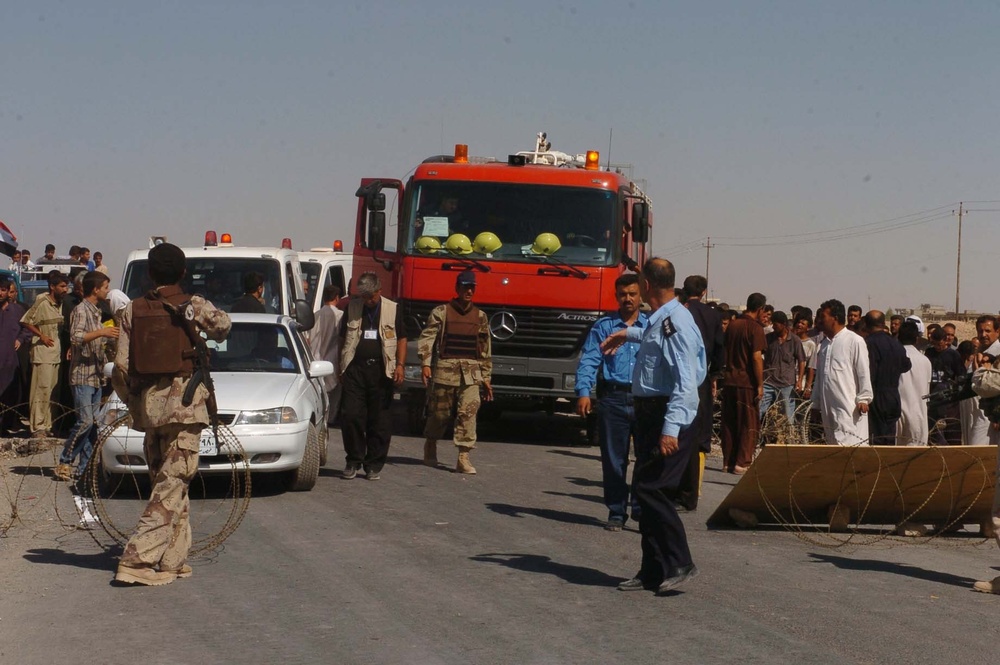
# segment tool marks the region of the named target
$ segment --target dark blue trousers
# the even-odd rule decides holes
[[[597,422],[599,434],[605,504],[608,508],[610,520],[619,520],[623,523],[627,520],[630,491],[627,475],[629,463],[629,450],[630,442],[635,433],[635,412],[631,393],[623,391],[606,391],[600,390],[597,407]],[[632,495],[632,519],[638,519],[640,512],[633,492]]]
[[[642,512],[639,522],[642,551],[642,563],[638,577],[649,585],[659,585],[664,579],[676,575],[678,568],[691,565],[692,561],[684,526],[673,503],[678,497],[680,483],[695,445],[691,437],[679,437],[679,450],[665,458],[658,453],[668,398],[658,398],[635,398],[637,459],[641,449],[646,462],[637,464],[633,475],[635,492]]]

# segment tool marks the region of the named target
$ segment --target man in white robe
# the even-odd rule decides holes
[[[899,384],[902,412],[897,428],[896,446],[927,446],[929,434],[926,395],[929,395],[932,369],[930,360],[916,348],[915,343],[919,336],[917,323],[905,320],[898,331],[898,339],[903,345],[911,364],[910,371],[901,375]]]
[[[342,387],[338,379],[339,371],[340,341],[339,332],[343,311],[336,307],[340,294],[339,287],[327,285],[322,294],[323,305],[316,315],[314,328],[310,332],[310,349],[315,360],[327,360],[333,363],[335,372],[323,379],[324,389],[329,395],[329,408],[327,423],[332,425],[339,410]]]
[[[824,333],[826,337],[821,344],[817,356],[817,368],[813,394],[814,404],[821,414],[826,443],[839,445],[867,445],[869,437],[868,418],[868,409],[873,396],[870,378],[868,350],[864,338],[845,328],[846,312],[842,302],[830,299],[822,304],[817,315],[817,325]]]

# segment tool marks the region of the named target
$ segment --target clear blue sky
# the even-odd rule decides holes
[[[926,302],[954,305],[957,202],[1000,200],[1000,135],[995,126],[1000,112],[1000,9],[995,3],[883,2],[434,2],[93,2],[6,2],[0,10],[0,216],[36,255],[49,240],[63,251],[73,242],[101,250],[117,274],[128,249],[144,247],[149,234],[165,234],[180,245],[199,244],[206,228],[232,232],[241,244],[275,244],[288,234],[300,248],[352,237],[357,181],[363,176],[401,177],[425,157],[464,141],[473,154],[501,156],[532,147],[535,132],[547,131],[555,149],[607,151],[609,128],[615,129],[611,161],[632,163],[654,201],[656,250],[675,261],[680,276],[705,270],[704,237],[716,239],[710,277],[713,294],[738,303],[752,290],[764,291],[779,308],[831,298],[882,308]],[[964,229],[962,306],[996,312],[1000,307],[991,270],[1000,221],[999,203],[972,204]],[[870,224],[932,209],[931,221],[873,235],[829,233],[840,240],[796,245],[737,246],[757,237],[769,243],[816,237],[796,235]]]

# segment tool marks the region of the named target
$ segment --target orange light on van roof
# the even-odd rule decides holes
[[[282,239],[281,246],[282,249],[292,249],[292,243],[291,238],[286,237]]]
[[[468,144],[455,144],[454,163],[468,163]]]
[[[333,251],[338,252],[342,252],[343,250],[343,242],[340,240],[335,240],[333,244]]]
[[[599,170],[599,152],[595,150],[590,150],[586,152],[585,170]]]
[[[231,234],[227,233],[221,234],[220,245],[232,245],[232,238]]]

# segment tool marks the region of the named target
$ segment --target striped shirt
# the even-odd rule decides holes
[[[100,309],[85,299],[72,310],[70,320],[70,337],[72,345],[72,354],[70,370],[70,385],[100,387],[103,383],[103,367],[106,361],[105,346],[107,337],[98,337],[88,342],[84,342],[85,335],[102,327]]]

